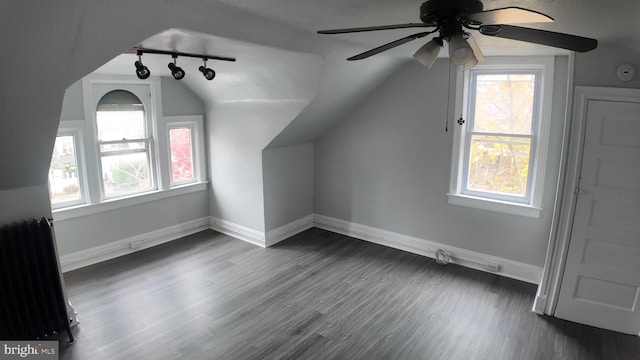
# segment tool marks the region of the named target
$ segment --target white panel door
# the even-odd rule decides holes
[[[555,316],[559,318],[634,335],[640,335],[640,103],[590,100],[588,106],[579,192],[565,269]]]

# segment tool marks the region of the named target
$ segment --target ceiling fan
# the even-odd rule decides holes
[[[427,31],[416,33],[348,58],[349,61],[364,59],[425,36],[438,32],[438,35],[421,47],[414,55],[419,62],[430,69],[446,40],[449,45],[449,55],[451,62],[461,70],[470,69],[484,58],[480,49],[467,30],[474,30],[483,35],[522,41],[555,47],[580,52],[590,51],[597,47],[597,40],[580,36],[510,25],[515,24],[553,22],[553,18],[539,12],[518,7],[509,7],[483,11],[483,3],[479,0],[427,0],[420,6],[420,18],[423,23],[412,23],[317,31],[321,34],[338,34],[407,28],[432,28]]]

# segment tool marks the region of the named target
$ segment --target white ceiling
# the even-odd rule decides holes
[[[328,0],[320,1],[298,0],[217,0],[217,1],[284,22],[311,32],[324,29],[419,22],[419,8],[422,2],[414,0]],[[554,18],[556,22],[548,24],[533,24],[531,27],[595,38],[599,40],[639,48],[640,44],[640,23],[638,19],[640,12],[640,4],[635,0],[483,0],[485,10],[515,6],[542,12]],[[548,47],[529,45],[525,43],[488,37],[474,32],[475,37],[486,55],[516,55],[552,53],[558,51]],[[363,45],[376,46],[419,31],[406,29],[363,34],[331,35]],[[416,48],[427,41],[423,39],[406,46]],[[405,56],[410,56],[414,51],[404,51]]]
[[[325,29],[419,22],[419,9],[422,1],[410,0],[328,0],[320,1],[298,0],[205,0],[204,3],[221,3],[278,23],[284,23],[300,30],[299,33],[289,33],[291,38],[315,39],[321,44],[336,44],[344,58],[423,30],[419,29],[405,29],[336,35],[316,35],[317,30]],[[515,6],[542,12],[554,18],[556,22],[545,24],[526,24],[530,27],[596,38],[601,43],[609,43],[640,49],[640,21],[636,20],[640,12],[640,5],[634,0],[484,0],[484,10]],[[138,44],[150,48],[238,57],[253,57],[269,50],[265,47],[206,34],[177,30],[170,30],[154,36]],[[566,54],[564,50],[516,41],[484,36],[475,31],[471,33],[486,56],[515,55],[543,55]],[[428,41],[429,36],[404,45],[387,52],[383,56],[407,59],[421,46]],[[118,62],[102,68],[98,72],[131,73],[131,55],[118,66]],[[448,52],[442,51],[439,56],[446,56]],[[239,24],[251,28],[251,23]],[[145,60],[153,62],[150,56]]]

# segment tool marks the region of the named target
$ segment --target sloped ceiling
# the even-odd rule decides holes
[[[222,4],[237,9],[242,13],[254,14],[274,23],[285,24],[292,29],[280,44],[263,44],[240,40],[234,38],[177,29],[168,30],[147,39],[138,44],[142,47],[238,57],[238,63],[211,62],[219,74],[212,85],[192,77],[185,78],[184,82],[206,102],[227,101],[231,98],[252,99],[251,89],[260,92],[268,98],[272,94],[278,94],[283,89],[274,89],[278,79],[269,79],[269,69],[261,64],[274,64],[268,60],[278,58],[284,69],[305,53],[320,53],[324,58],[324,68],[318,83],[318,93],[309,107],[299,115],[283,133],[272,142],[271,147],[284,146],[311,140],[329,126],[338,114],[345,112],[396,68],[403,61],[412,61],[411,55],[430,38],[423,38],[374,57],[358,62],[345,62],[347,57],[416,32],[410,29],[326,36],[314,34],[320,29],[418,22],[421,1],[409,0],[337,0],[315,1],[277,0],[219,0],[203,2],[210,4]],[[532,27],[593,37],[601,42],[640,48],[640,26],[634,17],[639,7],[632,1],[616,1],[615,5],[603,1],[587,0],[554,1],[514,0],[484,0],[485,10],[511,6],[516,6],[543,12],[555,18],[555,23],[526,25]],[[543,55],[568,54],[564,50],[520,42],[490,37],[472,32],[486,56],[513,55]],[[123,55],[98,70],[99,72],[132,74],[133,55]],[[145,64],[168,74],[166,57],[145,56]],[[188,66],[200,78],[196,70],[199,60],[184,59],[180,64],[186,71]],[[241,30],[252,27],[252,23],[238,19],[236,27]],[[285,45],[288,49],[281,49],[278,45]],[[442,51],[440,56],[446,56],[447,52]],[[224,92],[213,90],[223,88]]]

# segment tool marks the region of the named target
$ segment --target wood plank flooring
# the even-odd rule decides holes
[[[73,329],[78,342],[70,346],[61,344],[61,359],[383,359],[640,359],[640,338],[533,314],[530,310],[536,289],[533,285],[453,265],[439,266],[431,259],[313,228],[266,250],[212,231],[207,231],[166,244],[65,274],[69,296],[79,313],[80,325]]]

